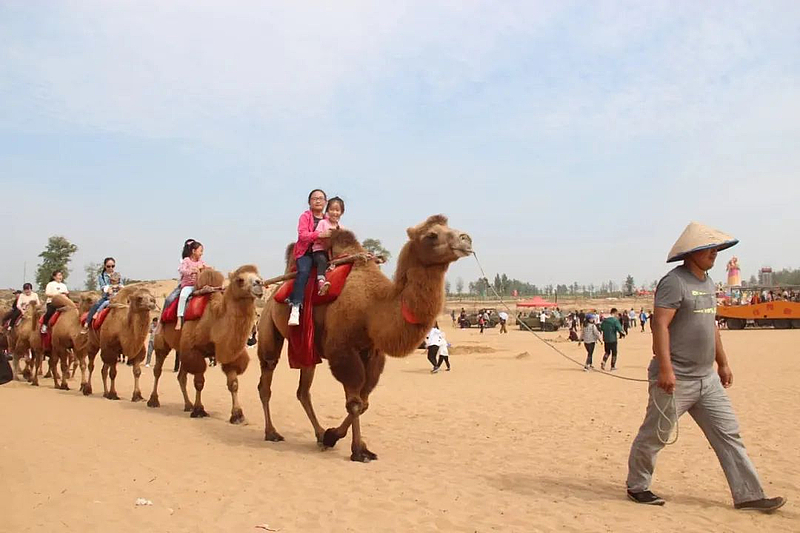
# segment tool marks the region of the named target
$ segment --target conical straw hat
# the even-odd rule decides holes
[[[733,246],[740,241],[729,235],[696,222],[691,222],[686,228],[673,246],[669,253],[667,263],[680,260],[690,253],[704,249],[715,248],[718,250],[724,250]]]

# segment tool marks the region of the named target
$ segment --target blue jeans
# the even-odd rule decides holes
[[[325,278],[325,274],[328,266],[327,256],[327,252],[323,251],[312,252],[310,251],[296,260],[297,268],[297,275],[294,281],[293,289],[288,302],[293,305],[301,305],[303,301],[306,287],[312,266],[316,266],[317,270],[317,278]]]
[[[90,326],[94,316],[99,310],[101,306],[105,303],[107,306],[108,302],[108,295],[104,293],[100,300],[93,305],[90,309],[87,316],[86,324]]]
[[[181,288],[179,284],[166,298],[164,304],[163,308],[165,309],[173,302],[179,297],[180,292]]]

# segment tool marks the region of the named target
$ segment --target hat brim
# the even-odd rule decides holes
[[[732,247],[740,242],[737,238],[732,240],[717,244],[712,244],[699,247],[681,253],[669,258],[666,263],[669,263],[681,260],[692,253],[708,249],[715,249],[718,251],[722,251]]]

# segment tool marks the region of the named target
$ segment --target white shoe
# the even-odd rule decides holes
[[[40,331],[41,334],[46,334],[47,332],[47,325],[42,325]]]
[[[290,326],[300,326],[300,318],[299,316],[300,310],[299,306],[293,305],[292,304],[288,324]]]
[[[146,364],[146,366],[145,364],[146,368],[150,368],[150,364]]]

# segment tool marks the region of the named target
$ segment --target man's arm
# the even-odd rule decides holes
[[[659,367],[658,378],[657,385],[670,395],[674,390],[676,380],[671,362],[670,353],[669,327],[678,309],[655,307],[654,314],[651,324],[653,336],[653,351]]]
[[[718,366],[718,373],[723,387],[728,388],[733,385],[733,377],[721,339],[721,338],[718,328],[715,332],[715,359]]]

